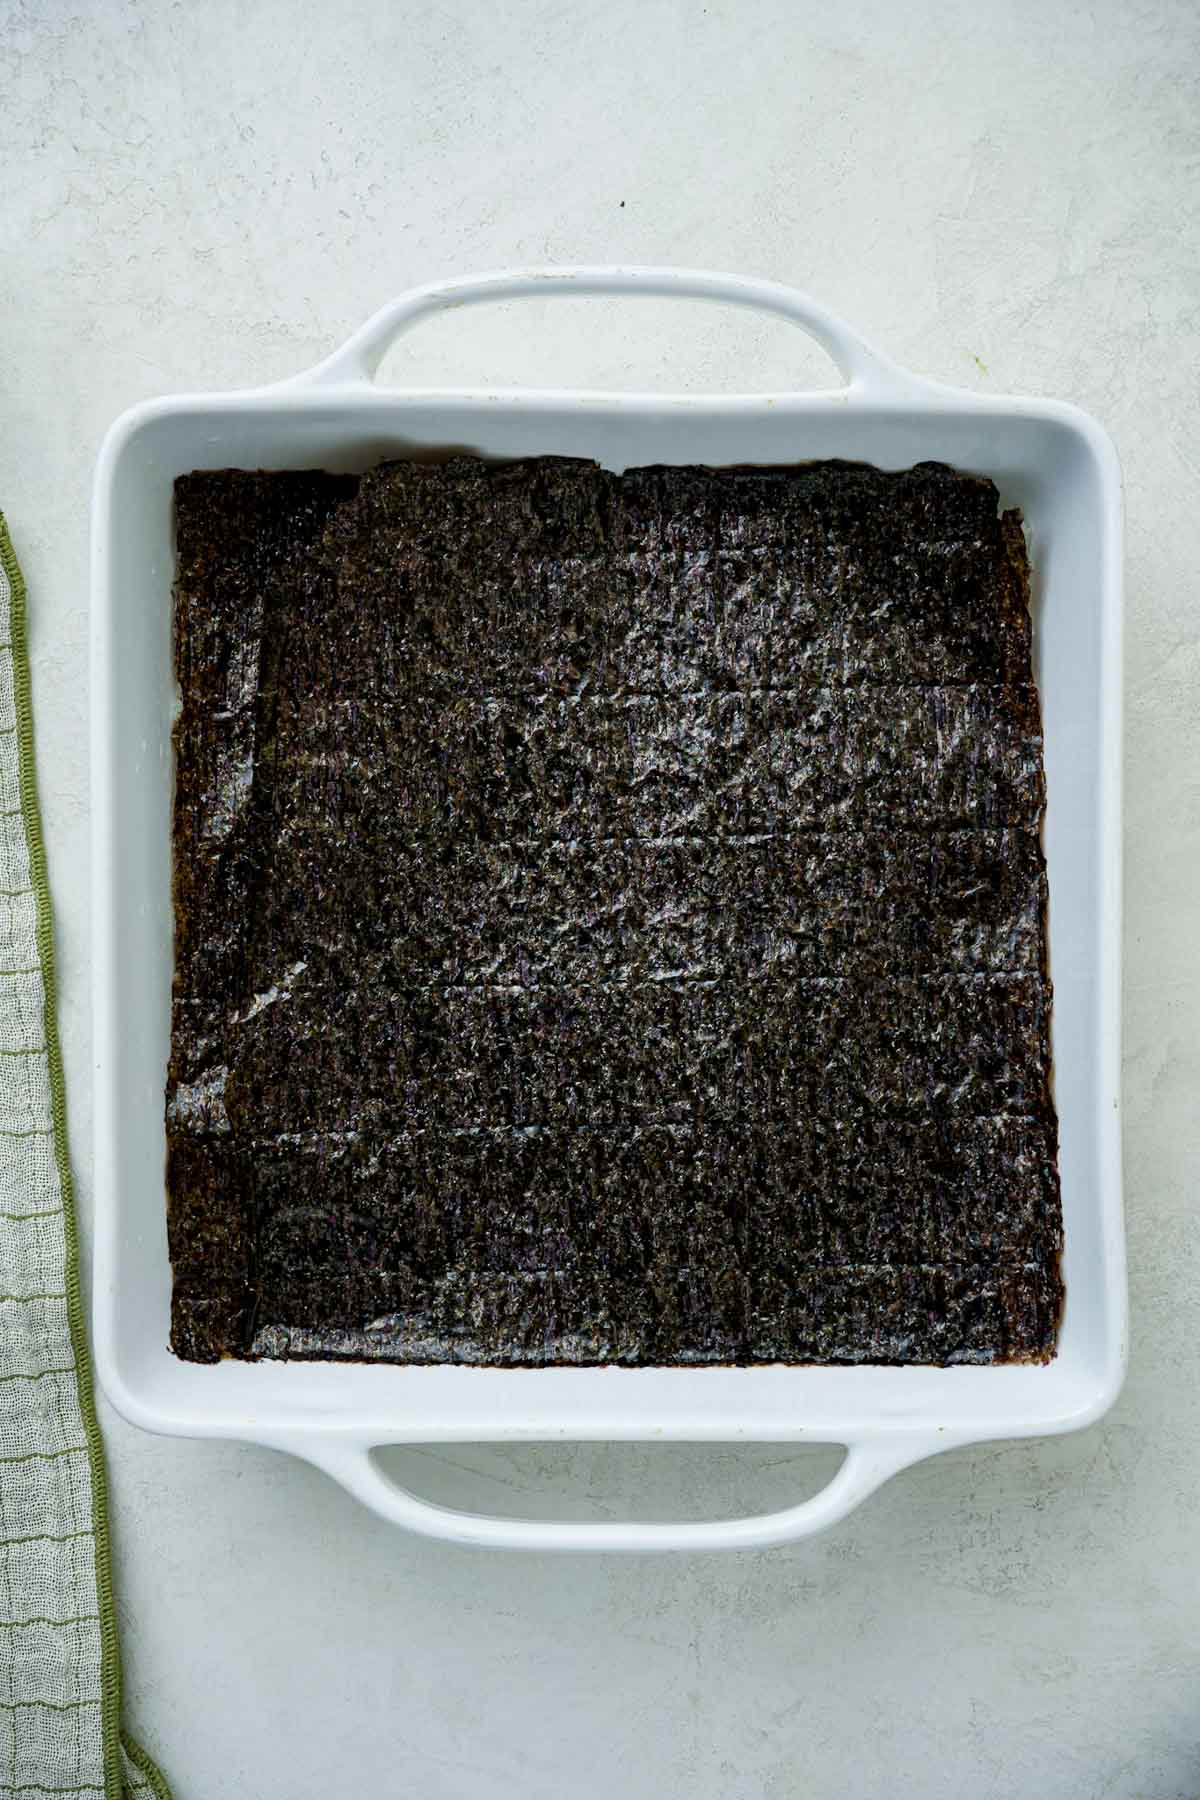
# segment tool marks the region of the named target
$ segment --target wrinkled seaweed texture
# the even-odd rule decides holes
[[[775,470],[638,469],[619,475],[558,458],[495,466],[462,456],[443,464],[390,463],[355,478],[221,471],[177,482],[176,983],[167,1111],[174,1348],[184,1357],[294,1356],[486,1363],[979,1362],[1044,1359],[1053,1352],[1062,1298],[1057,1129],[1050,1089],[1043,769],[1023,532],[990,483],[930,463],[897,475],[839,463]]]

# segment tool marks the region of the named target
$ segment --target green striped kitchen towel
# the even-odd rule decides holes
[[[5,524],[0,514],[0,1797],[49,1795],[170,1796],[162,1776],[144,1752],[121,1732],[121,1677],[111,1574],[105,1477],[80,1291],[78,1245],[66,1132],[62,1067],[57,1032],[50,901],[36,791],[24,588]]]

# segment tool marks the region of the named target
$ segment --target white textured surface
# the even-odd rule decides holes
[[[842,1528],[796,1550],[717,1560],[549,1562],[446,1550],[390,1532],[313,1471],[260,1451],[148,1439],[108,1418],[131,1718],[186,1800],[418,1794],[431,1800],[790,1800],[794,1797],[1189,1800],[1200,1794],[1200,1380],[1200,1254],[1194,1209],[1200,1075],[1200,803],[1198,567],[1200,563],[1200,15],[1190,0],[1007,0],[985,9],[932,0],[817,8],[786,1],[453,4],[0,0],[0,410],[0,491],[30,588],[42,788],[56,901],[72,1126],[86,1217],[88,1098],[85,646],[87,493],[94,446],[111,416],[145,394],[262,380],[307,366],[392,292],[435,275],[528,261],[670,260],[774,275],[807,286],[905,364],[957,383],[1076,399],[1110,426],[1125,462],[1128,507],[1127,1162],[1135,1330],[1132,1376],[1109,1422],[1077,1439],[953,1454],[899,1478]],[[439,323],[404,354],[428,372],[769,386],[821,368],[783,329],[702,312],[592,312],[548,305]],[[629,1449],[455,1451],[420,1460],[426,1491],[460,1503],[666,1511],[783,1503],[816,1474],[798,1454]]]

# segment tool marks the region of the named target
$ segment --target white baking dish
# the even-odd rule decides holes
[[[93,738],[95,986],[95,1345],[104,1389],[126,1417],[154,1431],[245,1439],[295,1452],[327,1470],[383,1516],[427,1533],[470,1544],[594,1550],[762,1546],[800,1537],[838,1520],[898,1469],[955,1445],[1075,1430],[1099,1417],[1117,1395],[1125,1363],[1126,1309],[1120,1181],[1119,1046],[1121,499],[1118,460],[1104,431],[1070,405],[965,393],[907,375],[803,294],[772,284],[680,270],[607,269],[501,274],[420,289],[387,306],[336,354],[308,374],[269,388],[224,395],[171,397],[133,408],[111,428],[100,454],[95,487],[93,555]],[[929,458],[989,475],[1025,515],[1035,568],[1036,656],[1044,710],[1049,801],[1046,825],[1067,1299],[1059,1352],[1047,1367],[805,1367],[516,1370],[335,1364],[185,1364],[167,1350],[170,1278],[165,1226],[163,1101],[172,963],[170,887],[172,480],[193,467],[367,467],[382,456],[462,445],[496,459],[548,452],[593,457],[614,468],[647,463],[784,463],[838,456],[896,469]],[[396,335],[440,308],[536,293],[683,296],[762,308],[800,325],[832,354],[846,380],[835,392],[709,398],[571,392],[377,389],[372,374]],[[819,1495],[783,1512],[731,1521],[672,1523],[548,1523],[462,1514],[426,1502],[389,1481],[372,1455],[374,1446],[470,1439],[647,1439],[833,1441],[849,1448],[837,1475]]]

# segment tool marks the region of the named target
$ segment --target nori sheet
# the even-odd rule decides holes
[[[1061,1215],[1050,1069],[1042,760],[1023,532],[990,483],[932,463],[898,474],[833,462],[786,469],[639,468],[620,475],[549,457],[505,465],[386,463],[362,477],[221,470],[177,481],[176,968],[167,1118],[174,1350],[186,1358],[287,1356],[493,1363],[994,1362],[1051,1356],[1061,1308]]]

